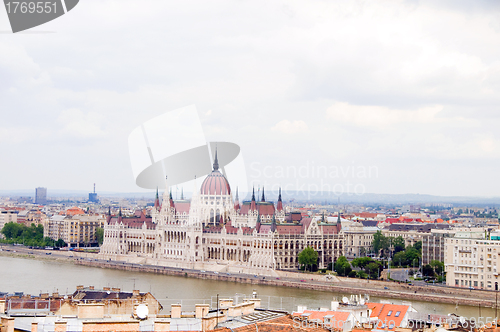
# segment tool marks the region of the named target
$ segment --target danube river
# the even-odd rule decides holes
[[[254,290],[262,300],[262,304],[274,308],[282,308],[288,311],[297,310],[297,305],[304,305],[309,308],[330,307],[330,303],[334,297],[340,299],[351,294],[346,294],[281,287],[245,284],[212,280],[190,278],[125,271],[82,266],[63,261],[29,259],[0,256],[0,292],[22,292],[26,294],[37,295],[43,292],[67,294],[74,292],[77,285],[93,286],[100,288],[107,286],[120,288],[125,291],[132,291],[134,287],[142,292],[150,291],[164,306],[163,313],[168,313],[170,303],[182,303],[186,310],[191,310],[194,303],[212,303],[218,293],[222,297],[233,297],[237,294],[251,295]],[[414,307],[419,313],[442,314],[455,313],[466,317],[495,316],[495,309],[435,303],[412,301]],[[378,302],[380,298],[370,297],[371,301]],[[402,303],[397,299],[389,299],[394,303]]]

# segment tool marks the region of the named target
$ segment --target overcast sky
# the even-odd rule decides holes
[[[12,35],[5,10],[0,9],[0,189],[30,189],[41,185],[50,189],[91,190],[94,181],[100,191],[142,191],[135,183],[128,152],[128,134],[143,122],[183,106],[196,105],[207,141],[228,141],[240,145],[250,184],[305,189],[312,184],[328,189],[376,193],[412,193],[446,195],[500,196],[500,1],[250,1],[82,0],[72,11],[56,20],[22,33]]]

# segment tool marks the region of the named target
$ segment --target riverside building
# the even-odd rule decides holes
[[[445,240],[445,248],[446,252],[445,263],[447,285],[451,286],[473,288],[491,290],[499,290],[499,284],[498,273],[500,261],[499,257],[500,253],[500,233],[491,233],[491,236],[484,231],[470,231],[466,232],[457,232],[453,238],[449,238]]]
[[[157,192],[151,220],[129,220],[120,216],[109,219],[104,228],[104,241],[99,255],[105,259],[133,262],[147,264],[230,272],[262,273],[266,274],[275,269],[298,269],[298,254],[309,245],[319,253],[318,268],[325,268],[344,253],[344,237],[340,234],[341,222],[332,218],[318,217],[303,218],[300,213],[285,214],[280,192],[276,207],[273,202],[266,201],[264,190],[259,200],[253,193],[251,201],[239,202],[237,190],[234,197],[229,182],[220,170],[216,153],[212,172],[205,178],[199,190],[195,188],[191,201],[183,199],[174,201],[166,188],[161,203]]]

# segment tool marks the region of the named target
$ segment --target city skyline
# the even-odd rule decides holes
[[[0,127],[0,148],[9,161],[2,164],[1,189],[12,190],[42,187],[59,189],[92,191],[92,184],[97,183],[97,191],[142,192],[135,184],[128,153],[127,136],[140,124],[166,112],[183,106],[196,105],[207,141],[231,141],[241,146],[250,185],[293,187],[297,190],[309,185],[347,188],[349,183],[366,193],[387,194],[413,193],[447,196],[500,197],[500,188],[495,181],[500,164],[499,101],[497,95],[500,72],[498,63],[500,31],[498,27],[499,4],[483,1],[472,4],[461,2],[402,1],[388,4],[354,2],[322,3],[198,3],[194,4],[120,1],[86,1],[68,15],[26,32],[13,35],[1,34],[0,46],[4,51],[0,57],[2,116]],[[0,10],[0,31],[9,31],[7,14]],[[312,172],[328,168],[325,176]],[[306,169],[305,176],[298,175],[301,169]],[[191,191],[193,187],[189,182],[185,187]]]

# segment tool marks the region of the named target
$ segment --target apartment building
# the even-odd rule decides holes
[[[431,261],[436,260],[444,263],[445,257],[445,245],[446,239],[454,237],[457,231],[456,229],[431,229],[430,233],[422,234],[422,265],[430,264]]]
[[[500,263],[500,240],[490,240],[487,232],[477,231],[457,232],[453,238],[447,238],[445,241],[445,249],[446,253],[445,260],[445,267],[447,275],[447,285],[451,286],[473,288],[491,290],[498,290],[498,267]],[[495,234],[490,238],[500,238]]]
[[[380,230],[378,227],[369,226],[365,226],[360,222],[343,222],[341,232],[344,236],[345,242],[346,245],[344,249],[346,258],[351,259],[368,255],[372,250],[373,235]]]
[[[17,219],[18,211],[12,210],[0,210],[0,230],[3,228],[6,223],[12,222],[16,223],[17,221]],[[0,234],[0,238],[2,236],[1,232]]]
[[[44,236],[47,236],[55,240],[62,239],[70,246],[90,245],[97,244],[96,231],[97,228],[103,228],[106,221],[105,217],[102,215],[82,215],[66,216],[56,215],[47,220],[44,224]]]
[[[411,223],[394,223],[387,227],[382,230],[382,232],[385,236],[390,237],[396,238],[400,236],[405,240],[405,246],[413,246],[416,242],[424,240],[423,239],[424,234],[430,234],[432,229],[448,229],[452,228],[447,224],[427,223],[415,222]]]

